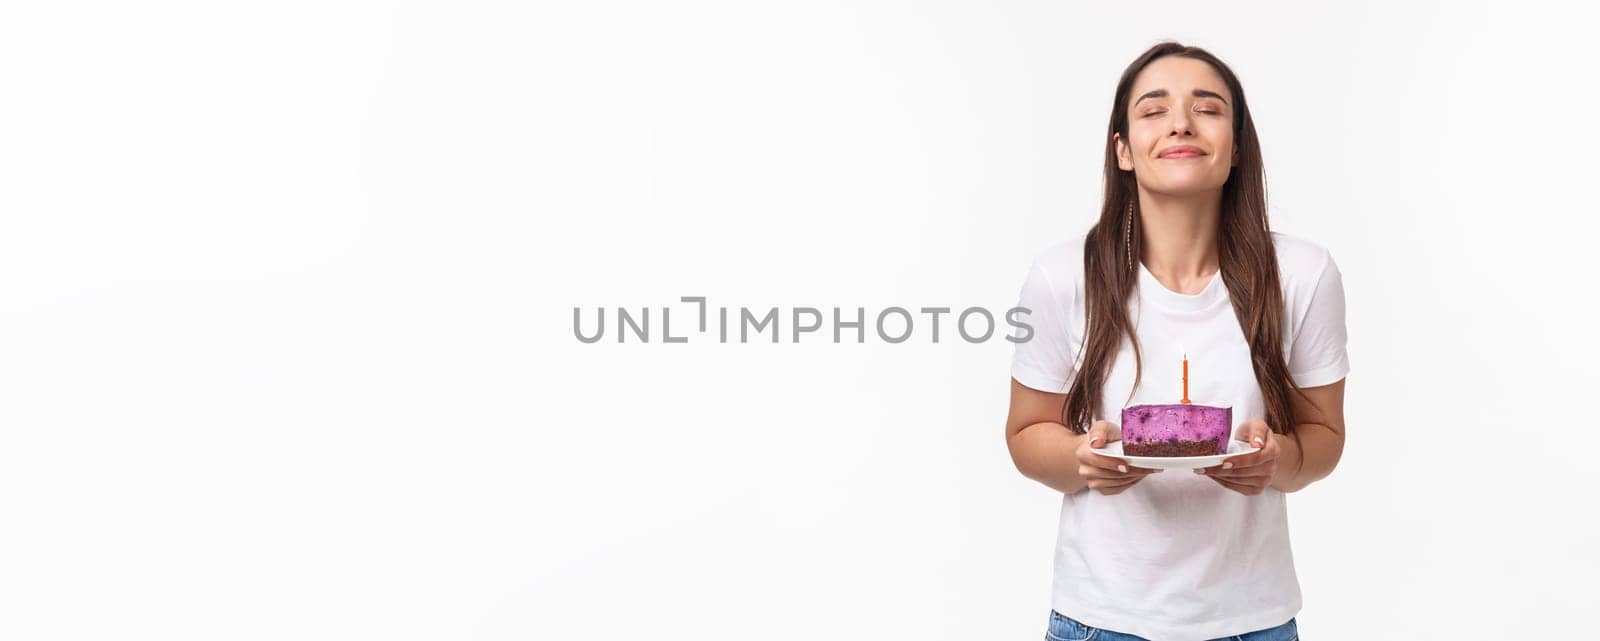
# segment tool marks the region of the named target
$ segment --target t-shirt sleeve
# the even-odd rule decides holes
[[[1293,341],[1287,365],[1294,383],[1301,388],[1317,387],[1334,383],[1346,377],[1349,372],[1348,358],[1346,349],[1347,337],[1345,318],[1345,301],[1341,272],[1330,254],[1325,254],[1326,262],[1315,284],[1299,330]]]
[[[1037,259],[1029,270],[1020,292],[1018,306],[1029,311],[1021,319],[1032,328],[1031,336],[1024,330],[1017,337],[1029,339],[1015,344],[1011,373],[1011,377],[1029,388],[1052,393],[1066,393],[1074,366],[1075,350],[1071,343],[1068,330],[1072,291],[1060,292]]]

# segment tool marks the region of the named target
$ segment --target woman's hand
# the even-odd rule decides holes
[[[1251,496],[1260,495],[1271,482],[1277,470],[1280,451],[1278,436],[1272,432],[1263,419],[1250,419],[1240,425],[1238,439],[1260,448],[1253,453],[1243,454],[1227,459],[1219,466],[1195,469],[1195,473],[1207,475],[1224,487]]]
[[[1088,481],[1088,487],[1108,496],[1121,493],[1149,474],[1163,471],[1159,469],[1150,469],[1128,466],[1124,461],[1094,453],[1091,448],[1102,447],[1107,443],[1120,439],[1120,426],[1101,419],[1093,423],[1087,434],[1088,438],[1080,442],[1076,455],[1079,464],[1078,473]]]

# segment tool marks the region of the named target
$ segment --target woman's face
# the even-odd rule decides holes
[[[1221,78],[1209,64],[1197,59],[1169,56],[1154,61],[1145,67],[1136,78],[1130,96],[1128,138],[1113,133],[1120,169],[1133,171],[1143,190],[1177,196],[1220,191],[1237,159],[1233,131],[1233,99]]]

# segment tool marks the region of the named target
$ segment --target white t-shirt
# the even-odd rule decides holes
[[[1087,489],[1063,497],[1054,565],[1052,608],[1088,625],[1163,641],[1201,641],[1281,625],[1297,614],[1302,603],[1290,545],[1285,494],[1270,487],[1257,497],[1244,495],[1183,469],[1149,475],[1122,493],[1109,496]],[[1182,358],[1188,351],[1190,400],[1232,403],[1234,429],[1249,418],[1265,418],[1264,402],[1251,367],[1250,351],[1219,272],[1199,294],[1185,295],[1168,290],[1140,263],[1138,286],[1128,305],[1143,352],[1143,381],[1133,402],[1175,402],[1182,397]],[[1342,277],[1328,250],[1307,240],[1273,232],[1285,304],[1284,348],[1292,380],[1303,388],[1336,383],[1348,374]],[[1021,289],[1019,306],[1028,308],[1033,338],[1015,346],[1011,375],[1026,387],[1054,393],[1066,393],[1074,376],[1086,330],[1082,238],[1053,245],[1037,256]],[[1135,359],[1131,343],[1125,336],[1103,391],[1103,413],[1094,417],[1118,423],[1133,384]]]

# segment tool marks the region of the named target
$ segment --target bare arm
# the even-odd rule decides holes
[[[1067,426],[1060,422],[1067,396],[1035,390],[1011,379],[1010,407],[1006,424],[1006,437],[1009,451],[1018,470],[1025,476],[1066,494],[1074,493],[1087,488],[1088,480],[1079,474],[1079,464],[1074,454],[1087,436],[1073,433]]]
[[[1345,438],[1344,411],[1345,379],[1332,384],[1303,389],[1305,400],[1291,392],[1291,402],[1296,424],[1289,434],[1275,436],[1282,450],[1279,463],[1270,485],[1285,493],[1297,491],[1331,474],[1341,457]]]

